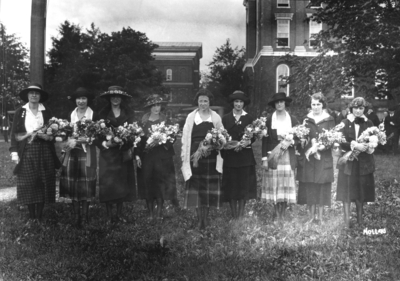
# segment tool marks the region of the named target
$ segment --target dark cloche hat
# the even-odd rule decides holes
[[[272,106],[273,107],[275,106],[275,102],[283,100],[284,101],[288,103],[289,103],[293,100],[289,97],[288,98],[284,92],[278,92],[273,95],[268,103],[268,105]]]
[[[147,97],[146,98],[144,104],[144,108],[151,107],[152,105],[159,104],[164,104],[169,103],[163,99],[161,95],[157,94],[152,94]]]
[[[100,95],[100,97],[107,98],[105,99],[110,99],[111,96],[119,96],[122,98],[131,98],[131,96],[125,92],[121,86],[110,86],[107,91]]]
[[[28,102],[28,93],[32,91],[40,93],[40,102],[44,102],[48,99],[49,95],[46,91],[43,90],[41,85],[38,83],[33,83],[26,88],[20,91],[19,95],[22,100],[26,102]]]
[[[238,91],[234,91],[230,96],[229,94],[229,101],[232,102],[238,99],[243,101],[244,103],[244,105],[248,105],[250,102],[250,98],[247,96],[246,96],[244,92],[237,90]]]
[[[67,97],[68,99],[74,103],[75,103],[77,98],[81,97],[85,97],[89,100],[93,100],[95,98],[95,94],[91,92],[85,88],[83,87],[79,87],[74,93]]]

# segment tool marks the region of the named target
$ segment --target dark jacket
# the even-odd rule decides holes
[[[224,158],[223,167],[242,167],[256,165],[256,161],[255,161],[252,147],[250,146],[243,148],[237,152],[234,150],[222,150],[220,155]],[[253,122],[253,117],[249,114],[241,116],[237,123],[232,111],[231,112],[222,117],[222,122],[224,127],[232,138],[232,140],[240,141],[243,135],[245,127]],[[252,143],[256,140],[252,138],[251,143]]]
[[[327,130],[335,127],[335,122],[334,117],[330,116],[315,124],[315,120],[311,118],[306,118],[306,126],[310,129],[309,140],[310,140],[304,149],[299,149],[300,155],[298,158],[299,162],[298,171],[298,180],[302,182],[306,182],[322,184],[332,182],[334,181],[333,160],[332,153],[330,148],[319,152],[321,156],[321,160],[317,160],[312,154],[309,158],[309,160],[306,160],[305,153],[312,145],[311,141],[313,138],[318,139],[319,134],[323,132],[323,128]]]
[[[26,133],[25,123],[26,113],[26,109],[21,107],[16,110],[14,117],[12,129],[11,134],[11,146],[9,149],[10,152],[17,152],[19,157],[20,161],[14,169],[14,174],[18,174],[20,165],[23,160],[23,157],[26,145],[30,138],[27,138],[22,141],[17,141],[16,138],[17,134],[22,133]],[[57,169],[61,167],[61,164],[55,150],[54,141],[43,141],[49,148],[53,157],[55,168]],[[52,116],[51,112],[47,109],[42,111],[43,118],[44,124],[47,124],[49,120]]]
[[[378,127],[380,123],[379,117],[374,113],[376,112],[371,112],[370,114],[366,114],[366,117],[370,120],[371,120],[374,126]]]
[[[347,142],[341,144],[341,148],[346,152],[351,151],[351,141],[356,140],[360,135],[364,131],[368,128],[373,126],[372,121],[368,120],[365,122],[360,124],[359,133],[356,137],[355,132],[355,123],[347,119],[346,119],[341,122],[345,125],[342,132]],[[369,154],[365,152],[361,152],[358,156],[359,166],[360,167],[359,174],[362,175],[366,175],[375,172],[375,163],[373,154]],[[351,175],[353,162],[358,160],[354,160],[352,161],[348,161],[343,165],[338,165],[339,170],[343,170],[346,175]]]
[[[275,129],[271,129],[271,119],[273,118],[268,118],[267,121],[268,136],[263,138],[262,141],[262,157],[266,157],[268,156],[268,152],[273,150],[280,142],[280,140],[278,140],[277,130]],[[289,146],[288,150],[290,158],[291,167],[294,171],[297,165],[297,161],[295,153],[295,150],[293,146]],[[299,124],[298,120],[294,117],[295,116],[290,115],[292,126],[293,127]]]

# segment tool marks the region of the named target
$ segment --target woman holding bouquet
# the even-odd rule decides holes
[[[331,186],[334,179],[332,151],[323,145],[319,145],[317,149],[321,159],[318,159],[312,155],[307,160],[304,152],[311,148],[318,138],[318,135],[323,132],[323,129],[329,130],[335,127],[335,119],[325,111],[327,104],[325,96],[321,93],[316,93],[311,96],[311,111],[305,119],[305,124],[309,129],[309,141],[306,145],[302,144],[302,148],[300,149],[301,155],[299,158],[299,164],[297,172],[299,183],[298,204],[307,204],[309,209],[310,221],[318,223],[322,220],[323,210],[323,206],[330,206],[331,202]],[[317,209],[317,218],[315,218]]]
[[[76,138],[72,136],[67,141],[64,149],[66,154],[63,163],[60,179],[60,196],[72,200],[76,223],[79,226],[82,222],[86,225],[89,221],[89,205],[91,200],[95,198],[96,192],[97,166],[96,147],[87,143],[87,139],[83,136]],[[68,118],[71,125],[75,124],[82,120],[96,120],[96,115],[90,107],[88,106],[95,97],[95,95],[84,88],[80,87],[72,95],[67,98],[77,106],[69,115]]]
[[[53,137],[43,133],[38,133],[38,129],[42,128],[50,119],[52,115],[50,111],[44,107],[43,103],[48,99],[48,93],[43,90],[41,85],[34,83],[19,93],[20,98],[27,103],[23,106],[16,110],[12,127],[10,152],[13,160],[17,164],[13,172],[17,177],[17,200],[19,205],[28,205],[29,217],[32,220],[41,220],[45,203],[54,203],[56,194],[56,176],[55,169],[59,169],[61,165],[55,151]]]
[[[239,149],[226,150],[222,150],[221,154],[224,160],[223,167],[222,186],[224,201],[229,202],[233,218],[236,219],[244,216],[244,209],[246,200],[255,199],[257,195],[257,184],[255,167],[256,163],[251,145],[255,140],[255,138],[242,143]],[[233,110],[222,118],[222,122],[229,135],[232,137],[232,140],[241,141],[245,129],[247,125],[252,124],[253,120],[252,116],[242,109],[250,103],[250,99],[241,91],[236,91],[228,97],[233,105]]]
[[[347,142],[341,143],[342,150],[346,151],[359,151],[357,158],[342,165],[338,165],[339,170],[336,201],[343,201],[344,221],[346,227],[349,227],[350,203],[355,201],[357,213],[357,222],[361,225],[363,222],[363,202],[375,202],[375,190],[374,179],[375,163],[373,154],[367,153],[368,148],[368,144],[364,143],[359,143],[356,141],[360,134],[368,128],[373,126],[372,121],[368,120],[364,113],[367,106],[365,99],[361,97],[357,97],[349,104],[350,112],[346,119],[342,120],[344,127],[342,131]]]
[[[262,191],[261,198],[268,203],[273,203],[276,217],[279,223],[284,221],[287,204],[292,204],[296,202],[295,174],[296,162],[295,150],[293,146],[294,140],[288,137],[292,127],[298,124],[298,120],[287,112],[286,108],[291,103],[292,99],[286,96],[285,92],[280,92],[273,95],[268,104],[276,110],[267,121],[268,136],[262,139],[262,163],[264,170],[262,182]],[[269,168],[268,159],[277,159],[270,153],[279,145],[281,154],[274,166]]]
[[[137,171],[138,177],[138,185],[139,197],[146,200],[146,204],[148,209],[150,218],[154,218],[154,201],[157,205],[157,218],[161,220],[164,200],[174,200],[176,197],[176,188],[175,169],[173,160],[174,152],[173,143],[168,141],[164,144],[154,146],[150,144],[146,147],[150,134],[149,130],[154,125],[160,124],[167,121],[166,116],[161,111],[161,106],[167,103],[159,94],[149,95],[145,102],[144,109],[151,109],[142,118],[142,127],[145,134],[142,138],[138,149],[139,153],[136,157],[138,167]]]
[[[221,205],[221,186],[222,160],[218,152],[214,150],[206,157],[201,158],[198,162],[197,167],[194,167],[190,157],[197,151],[200,144],[205,138],[211,128],[223,129],[221,118],[216,112],[210,109],[210,105],[215,97],[208,90],[202,89],[197,92],[194,101],[198,104],[198,108],[191,112],[187,118],[183,129],[181,159],[182,157],[182,168],[181,168],[186,185],[184,204],[184,208],[195,207],[198,220],[198,227],[201,229],[205,228],[210,206],[219,208]]]
[[[132,201],[136,196],[135,179],[133,162],[130,150],[133,144],[124,144],[121,146],[113,141],[113,139],[108,140],[104,137],[98,145],[100,149],[99,166],[99,199],[106,204],[107,214],[111,222],[125,222],[122,215],[123,202]],[[109,101],[109,105],[102,109],[99,114],[99,119],[105,120],[109,126],[116,128],[122,125],[126,122],[129,124],[134,122],[134,112],[127,106],[128,101],[131,97],[119,86],[110,86],[107,91],[99,96]],[[112,216],[112,211],[113,205],[116,205],[116,215]]]

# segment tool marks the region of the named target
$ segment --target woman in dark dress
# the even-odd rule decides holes
[[[195,153],[201,141],[203,141],[208,131],[214,128],[218,129],[223,128],[221,117],[214,111],[210,109],[210,104],[213,99],[212,93],[202,88],[196,95],[194,100],[198,104],[198,108],[189,114],[187,118],[183,129],[181,159],[182,157],[182,171],[186,186],[184,202],[184,208],[195,207],[198,220],[198,225],[199,229],[205,228],[210,206],[219,208],[222,202],[221,191],[222,158],[218,152],[212,151],[209,156],[200,159],[198,163],[198,167],[193,167],[193,163],[190,159],[191,155]]]
[[[351,202],[355,202],[357,213],[357,221],[359,225],[363,225],[363,204],[366,202],[375,202],[375,190],[374,179],[375,163],[373,154],[369,154],[366,152],[368,148],[368,144],[357,143],[356,141],[360,134],[368,128],[373,126],[372,121],[368,120],[364,113],[367,106],[366,101],[361,97],[357,97],[349,104],[350,112],[346,119],[342,120],[344,127],[342,130],[343,134],[346,139],[346,143],[341,143],[341,148],[346,152],[357,149],[360,153],[358,158],[338,166],[339,169],[336,201],[343,201],[344,220],[345,226],[349,227],[350,206]]]
[[[233,218],[236,219],[244,216],[244,209],[247,200],[256,198],[257,194],[257,184],[255,166],[256,164],[251,144],[256,140],[254,139],[244,144],[240,150],[222,150],[221,154],[224,160],[223,165],[222,188],[225,202],[229,202]],[[228,97],[233,104],[233,110],[222,118],[222,122],[224,127],[232,138],[232,140],[240,141],[246,126],[253,122],[253,117],[242,109],[250,103],[250,99],[241,91],[236,91]]]
[[[299,125],[297,119],[285,110],[292,100],[291,98],[286,96],[285,92],[281,92],[273,95],[268,104],[276,110],[267,121],[268,136],[262,138],[262,163],[264,170],[262,182],[262,190],[261,197],[265,202],[274,204],[274,212],[279,223],[282,223],[285,218],[285,212],[288,204],[292,204],[296,203],[295,171],[297,164],[297,160],[294,147],[294,141],[290,144],[285,142],[281,143],[293,126]],[[286,150],[279,159],[275,169],[268,166],[268,161],[269,153],[280,143]]]
[[[12,160],[17,164],[13,172],[17,177],[17,201],[19,205],[28,205],[29,217],[32,220],[41,220],[45,203],[54,203],[56,195],[56,176],[55,169],[60,168],[61,164],[56,154],[53,139],[53,137],[42,133],[37,133],[37,130],[47,124],[52,115],[50,111],[44,107],[43,103],[48,99],[48,93],[44,91],[40,84],[33,84],[19,93],[20,98],[27,103],[23,106],[17,109],[15,113],[11,136],[11,145],[10,149]]]
[[[64,149],[66,154],[63,163],[62,171],[60,177],[60,197],[71,200],[76,218],[76,224],[80,225],[82,221],[86,225],[89,221],[89,205],[91,200],[95,198],[96,194],[97,167],[96,146],[88,144],[86,138],[80,137],[79,139],[73,138],[69,138]],[[72,95],[68,97],[77,107],[69,114],[68,118],[72,125],[83,119],[96,121],[96,115],[88,105],[94,99],[95,95],[84,88],[80,87]]]
[[[150,218],[154,218],[154,201],[157,205],[157,218],[162,220],[162,212],[164,200],[174,200],[176,197],[176,188],[175,169],[173,160],[174,152],[173,144],[169,142],[154,147],[150,149],[145,149],[146,143],[150,135],[149,130],[151,126],[162,123],[166,124],[167,118],[161,111],[161,105],[166,103],[160,95],[155,94],[147,97],[144,107],[151,110],[142,116],[142,125],[145,135],[142,139],[138,148],[139,153],[136,156],[138,167],[137,171],[138,179],[138,185],[139,197],[146,200],[146,204],[148,209]]]
[[[332,149],[326,149],[322,144],[318,149],[322,159],[318,160],[312,154],[307,161],[304,154],[312,145],[312,139],[318,139],[319,134],[323,132],[323,129],[329,130],[335,127],[335,121],[333,117],[323,110],[327,104],[326,99],[322,93],[316,93],[311,96],[311,107],[312,111],[308,114],[305,120],[307,126],[310,130],[309,138],[310,140],[304,149],[299,148],[300,153],[299,160],[300,165],[298,166],[297,175],[299,181],[298,204],[307,204],[309,208],[310,221],[318,223],[322,220],[323,210],[324,206],[331,206],[331,186],[334,179]],[[315,218],[317,208],[317,218]]]
[[[135,176],[131,150],[133,144],[125,144],[121,147],[110,140],[102,139],[98,145],[100,149],[99,166],[99,199],[106,204],[107,214],[110,221],[121,222],[126,222],[122,217],[123,202],[133,201],[136,197]],[[134,122],[134,112],[127,107],[128,99],[132,97],[126,93],[120,86],[110,86],[107,91],[99,96],[109,101],[110,104],[101,110],[99,114],[99,119],[107,120],[109,126],[116,127],[124,125],[126,123],[130,124]],[[112,208],[115,203],[117,207],[116,215],[112,217]]]

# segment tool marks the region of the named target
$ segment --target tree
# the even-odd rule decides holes
[[[14,34],[7,34],[5,26],[0,24],[1,41],[0,48],[0,78],[2,101],[2,112],[7,110],[14,109],[20,104],[20,100],[18,97],[18,93],[24,88],[25,88],[29,81],[29,58],[27,49]]]
[[[207,85],[208,89],[212,91],[216,99],[216,104],[227,106],[228,104],[228,97],[236,90],[242,90],[244,86],[243,79],[243,72],[242,70],[245,63],[245,48],[231,47],[230,39],[227,39],[225,43],[221,47],[217,48],[212,61],[208,64],[209,70],[202,79]]]
[[[302,100],[310,93],[321,90],[325,91],[333,89],[337,97],[346,92],[350,91],[354,81],[368,81],[373,84],[376,80],[377,87],[371,91],[366,92],[367,96],[392,94],[395,99],[399,102],[399,92],[400,82],[398,78],[400,74],[400,7],[397,1],[387,0],[312,0],[309,6],[320,6],[309,20],[325,23],[326,28],[315,37],[316,43],[316,50],[320,53],[316,58],[306,59],[287,56],[286,59],[292,64],[294,71],[289,79],[289,83],[296,83],[292,94]]]
[[[84,86],[96,92],[105,92],[110,85],[117,85],[124,87],[126,91],[135,97],[133,104],[138,103],[142,97],[155,89],[161,90],[162,75],[151,62],[153,60],[152,52],[157,45],[151,43],[144,33],[132,30],[130,27],[124,28],[120,31],[109,34],[103,33],[93,24],[84,33],[80,26],[65,21],[59,28],[60,38],[52,38],[53,46],[49,53],[49,63],[46,68],[47,89],[58,95],[49,100],[51,107],[59,112],[65,113],[72,108],[70,104],[61,101],[65,101],[67,96],[79,86]],[[97,100],[99,108],[104,104],[101,100]]]

